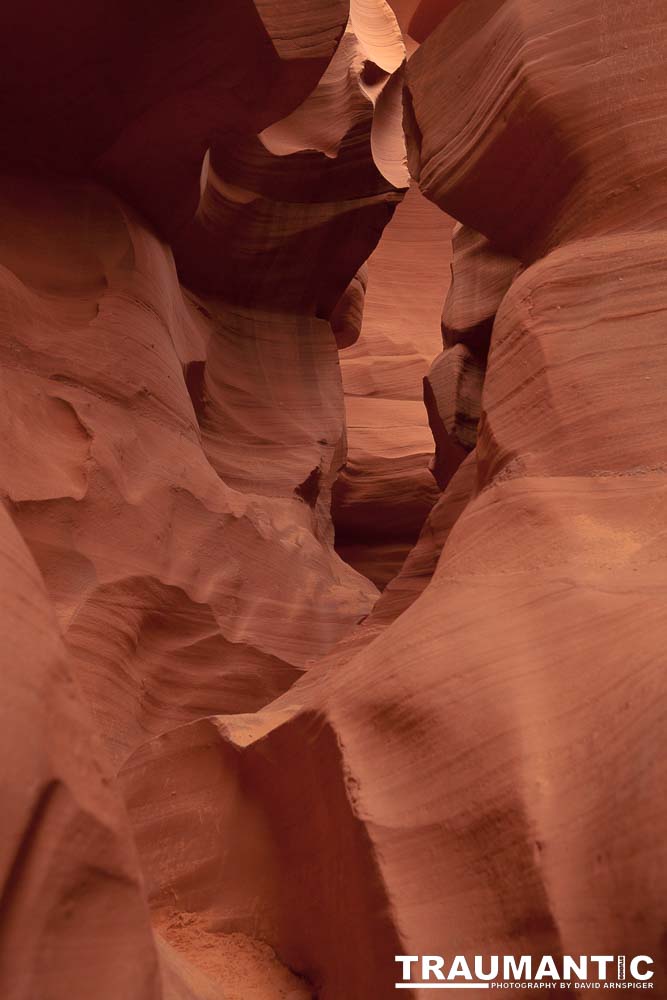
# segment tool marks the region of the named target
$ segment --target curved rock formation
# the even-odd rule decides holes
[[[152,937],[141,875],[112,771],[151,736],[211,713],[253,711],[288,688],[312,658],[323,655],[372,606],[377,591],[334,554],[329,496],[345,450],[343,396],[335,342],[328,320],[346,286],[369,255],[401,194],[373,161],[375,109],[404,55],[394,20],[381,4],[362,25],[366,46],[389,69],[342,133],[334,160],[312,149],[277,156],[256,135],[306,99],[338,48],[349,12],[346,4],[315,5],[235,10],[232,31],[223,12],[202,3],[141,30],[120,10],[117,34],[130,32],[131,52],[114,45],[95,69],[109,93],[89,82],[97,48],[90,32],[99,11],[69,8],[55,33],[43,19],[28,85],[5,92],[3,112],[11,175],[2,178],[0,343],[3,397],[2,493],[29,571],[27,581],[7,579],[6,627],[23,645],[8,647],[12,670],[23,670],[30,655],[34,696],[21,711],[8,701],[7,744],[22,762],[27,791],[7,797],[2,993],[9,998],[87,996],[123,997],[208,1000],[220,992],[195,946],[183,955]],[[282,987],[305,991],[262,943],[234,937],[227,959],[265,979],[257,998]],[[44,613],[15,614],[42,577],[48,593],[52,654],[29,645]],[[4,43],[30,40],[35,13],[28,4],[5,28]],[[383,109],[380,135],[404,153],[398,104]],[[34,727],[40,734],[34,766],[17,733]],[[382,56],[377,24],[392,29],[391,55]],[[60,48],[73,71],[54,83]],[[33,92],[45,95],[28,120],[20,117]],[[59,733],[55,744],[43,716],[51,709]],[[10,80],[20,67],[10,55],[5,66]],[[95,728],[103,743],[87,749]],[[51,692],[61,686],[64,708]],[[184,125],[175,144],[173,122]]]
[[[29,400],[7,428],[8,453],[16,456],[4,481],[14,520],[38,561],[103,730],[120,754],[168,725],[211,711],[257,708],[288,687],[310,657],[326,650],[372,603],[374,592],[332,555],[326,496],[338,465],[343,432],[342,403],[335,347],[327,323],[303,316],[277,322],[271,315],[244,313],[182,294],[169,252],[101,189],[50,185],[48,193],[31,182],[24,189],[15,184],[2,224],[27,234],[28,246],[18,247],[6,288],[5,384],[10,397]],[[67,238],[40,233],[49,273],[31,270],[29,259],[35,228],[47,216]],[[198,392],[192,366],[204,367],[203,387]],[[50,465],[40,466],[45,433]],[[277,461],[287,447],[290,462]]]
[[[63,646],[53,611],[37,568],[7,512],[0,511],[0,590],[5,628],[2,655],[4,698],[2,733],[3,779],[3,830],[0,866],[3,883],[0,959],[4,995],[13,997],[52,996],[90,997],[159,996],[159,972],[137,860],[124,811],[112,783],[112,773],[104,759]],[[110,942],[115,950],[113,965],[106,959]],[[99,983],[100,968],[106,969],[105,983]]]
[[[0,362],[3,426],[0,572],[6,689],[2,712],[5,763],[0,984],[7,1000],[275,1000],[279,997],[361,1000],[394,996],[395,954],[523,955],[650,954],[658,997],[664,990],[664,643],[667,632],[665,271],[667,18],[650,0],[396,2],[403,33],[421,44],[405,67],[402,34],[385,0],[195,3],[168,10],[78,3],[51,12],[31,1],[1,16],[7,86],[2,94],[6,173],[0,186]],[[373,253],[407,186],[400,119],[402,80],[409,163],[416,182]],[[448,280],[450,218],[456,218],[452,283],[442,317],[443,353],[431,368]],[[335,554],[331,493],[340,548],[365,576]]]
[[[605,159],[605,175],[560,173],[557,190],[538,183],[546,164],[521,137],[542,127],[551,96],[572,109],[552,138],[578,152],[595,103],[586,96],[599,73],[630,133],[643,108],[628,98],[630,60],[621,46],[594,63],[584,48],[575,74],[567,48],[569,91],[552,86],[564,48],[546,46],[548,14],[532,4],[463,4],[429,38],[409,63],[412,162],[427,193],[525,265],[501,303],[491,340],[478,447],[454,479],[430,520],[420,542],[426,579],[436,561],[426,552],[445,546],[427,586],[416,563],[386,592],[384,621],[367,624],[268,709],[255,716],[197,723],[146,747],[124,771],[132,807],[149,812],[145,799],[175,756],[204,754],[217,779],[244,803],[239,830],[256,829],[262,861],[235,851],[236,868],[214,851],[217,884],[191,869],[176,883],[139,825],[139,842],[157,901],[176,893],[221,929],[248,919],[315,983],[321,997],[391,995],[393,954],[437,953],[481,954],[649,953],[658,959],[665,903],[657,874],[665,866],[660,834],[662,762],[655,754],[661,715],[661,638],[665,632],[664,502],[664,435],[659,431],[665,366],[658,331],[665,309],[660,255],[662,202],[655,171],[649,203],[636,200],[629,231],[619,232],[593,188],[617,169],[620,186],[631,160]],[[657,64],[660,40],[654,7],[635,10],[634,63]],[[492,92],[497,80],[516,80],[517,93],[503,128],[494,128]],[[489,117],[468,138],[463,123],[467,87]],[[523,173],[502,201],[482,198],[479,191],[497,190],[512,169]],[[176,788],[178,823],[185,825],[200,803]],[[242,887],[250,882],[259,907],[247,914]],[[518,74],[514,54],[538,47],[545,59],[523,58]],[[319,903],[304,910],[303,877]],[[330,913],[346,913],[332,936]],[[211,846],[203,839],[198,856],[211,858]],[[642,905],[615,906],[619,894]],[[444,87],[450,96],[448,115],[442,113]]]
[[[475,446],[482,404],[482,392],[493,325],[497,310],[520,266],[519,261],[496,248],[483,236],[460,225],[454,228],[453,241],[452,283],[442,313],[442,335],[444,350],[434,361],[424,381],[424,398],[436,446],[433,468],[434,475],[441,488],[445,488],[466,452]]]
[[[202,162],[205,152],[229,132],[251,135],[295,109],[315,86],[333,56],[349,15],[346,0],[325,0],[305,6],[298,0],[288,0],[277,8],[266,0],[211,3],[199,0],[167,13],[153,0],[139,8],[127,1],[110,7],[101,0],[71,2],[64,11],[32,0],[2,13],[0,23],[5,84],[0,112],[3,123],[3,169],[91,175],[108,182],[172,238],[196,211]]]
[[[368,262],[368,281],[360,337],[339,355],[346,401],[347,461],[334,487],[333,506],[337,551],[382,589],[397,573],[417,539],[423,523],[439,493],[430,471],[433,443],[422,401],[422,381],[439,344],[440,316],[449,281],[451,221],[422,198],[417,188],[411,188],[384,233],[382,241]]]

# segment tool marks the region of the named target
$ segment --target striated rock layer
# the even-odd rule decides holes
[[[451,223],[413,187],[408,191],[368,263],[367,289],[363,302],[363,318],[358,339],[341,351],[340,360],[346,406],[347,458],[333,489],[333,515],[338,553],[382,588],[396,575],[415,542],[425,519],[440,493],[429,468],[432,463],[433,441],[422,399],[422,381],[439,344],[440,315],[449,280],[451,252]]]
[[[30,49],[35,73],[5,115],[5,138],[14,142],[0,187],[0,342],[3,437],[0,483],[8,519],[6,628],[9,632],[7,723],[7,833],[3,866],[2,995],[11,998],[108,997],[219,998],[220,980],[246,998],[255,979],[258,999],[287,986],[309,995],[263,941],[237,935],[228,941],[228,962],[208,964],[188,933],[153,940],[145,888],[114,772],[146,739],[212,713],[253,712],[287,690],[311,660],[327,652],[374,604],[376,589],[334,554],[330,491],[345,456],[344,404],[336,344],[329,319],[350,281],[374,248],[407,179],[398,93],[382,98],[405,55],[399,31],[388,7],[324,3],[312,7],[247,5],[228,23],[225,11],[198,5],[145,30],[144,48],[111,51],[102,63],[110,93],[88,92],[97,47],[90,48],[94,11],[67,10],[48,59]],[[314,97],[335,62],[355,109],[336,126],[335,150],[319,151],[298,135],[291,149],[272,149],[267,130]],[[6,27],[4,42],[32,38],[30,5]],[[27,138],[18,104],[34,91],[49,97],[35,105]],[[371,55],[384,76],[362,93],[361,74]],[[60,48],[73,71],[53,83]],[[34,761],[18,735],[34,731]],[[129,65],[122,93],[111,86]],[[12,591],[16,545],[22,562]],[[98,96],[93,127],[85,111]],[[192,134],[174,136],[177,121]],[[59,115],[62,133],[50,138]],[[121,10],[118,31],[129,30]]]
[[[0,192],[0,374],[2,393],[0,560],[5,685],[0,985],[7,1000],[275,1000],[279,997],[361,1000],[394,996],[395,955],[652,955],[656,996],[664,995],[665,848],[663,651],[667,634],[666,217],[667,201],[667,16],[650,0],[565,0],[557,6],[523,0],[396,3],[400,25],[385,0],[257,3],[195,4],[170,12],[72,4],[62,13],[31,2],[1,15],[7,85],[2,96],[5,154]],[[407,187],[402,111],[415,184],[375,249]]]

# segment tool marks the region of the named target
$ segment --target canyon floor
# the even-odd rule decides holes
[[[0,10],[3,91],[0,97],[0,615],[2,634],[0,997],[12,1000],[385,1000],[396,995],[397,955],[651,955],[653,996],[666,998],[665,670],[667,627],[667,9],[653,0],[193,0],[189,4],[27,0]]]

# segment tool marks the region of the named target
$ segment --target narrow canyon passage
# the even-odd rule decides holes
[[[435,447],[423,398],[423,381],[433,360],[442,348],[441,316],[450,281],[452,221],[423,198],[414,184],[407,192],[368,263],[368,273],[361,331],[355,343],[341,350],[340,359],[346,407],[347,461],[333,488],[333,514],[337,550],[344,559],[383,589],[399,570],[418,538],[423,522],[441,492],[429,468]]]
[[[649,956],[655,997],[666,996],[664,654],[667,631],[667,285],[667,13],[651,0],[395,0],[200,0],[184,5],[26,2],[0,13],[3,68],[0,210],[0,602],[3,676],[0,996],[17,1000],[391,1000],[401,971],[395,956],[553,956]],[[434,986],[420,964],[418,980],[398,984],[407,998]]]

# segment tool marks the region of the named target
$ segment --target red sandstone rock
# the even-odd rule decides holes
[[[335,307],[331,315],[330,320],[337,346],[339,350],[352,346],[357,340],[361,331],[363,319],[367,281],[367,268],[364,264],[352,280]]]
[[[115,5],[77,0],[62,9],[31,0],[0,14],[0,33],[5,80],[0,115],[3,125],[3,165],[14,170],[63,171],[105,179],[172,237],[196,210],[202,161],[207,149],[230,131],[250,135],[293,110],[311,92],[333,55],[348,18],[348,4],[342,0],[325,0],[305,6],[298,0],[287,0],[277,8],[265,0],[237,0],[216,5],[199,0],[169,12],[154,0],[140,6],[125,1]]]
[[[254,830],[260,856],[234,851],[240,870],[217,852],[215,885],[194,872],[176,885],[142,824],[138,839],[157,901],[179,891],[220,927],[244,921],[242,886],[249,884],[262,904],[252,915],[294,967],[308,973],[323,997],[391,995],[393,953],[440,953],[444,937],[453,953],[566,953],[643,951],[657,955],[665,905],[657,873],[663,869],[660,791],[664,768],[657,754],[663,684],[659,667],[665,627],[664,506],[664,438],[658,401],[664,394],[662,349],[658,329],[666,306],[662,281],[659,191],[627,221],[653,218],[656,232],[608,233],[605,213],[568,216],[575,196],[522,216],[517,206],[479,197],[481,179],[503,166],[522,171],[527,182],[543,168],[531,146],[482,147],[478,136],[453,174],[444,168],[442,133],[454,147],[467,88],[473,79],[482,100],[484,79],[473,56],[496,41],[496,74],[516,49],[547,44],[533,4],[464,5],[427,40],[409,65],[414,133],[421,135],[420,183],[441,202],[530,264],[502,301],[491,340],[479,444],[441,500],[442,529],[430,548],[422,534],[423,570],[408,568],[382,599],[395,602],[374,625],[372,617],[271,707],[255,716],[193,724],[144,748],[124,772],[132,809],[152,814],[146,800],[170,761],[183,755],[206,759],[216,787],[233,789],[244,815],[226,829]],[[648,7],[636,7],[638,39],[646,38],[645,62],[655,58],[658,40]],[[211,796],[204,790],[188,800],[184,781],[177,821],[184,827]],[[618,96],[615,111],[632,125],[640,107]],[[574,242],[565,236],[597,219],[598,235]],[[447,115],[438,94],[443,76],[454,97]],[[346,917],[333,936],[328,915],[342,904]],[[210,822],[202,830],[200,856],[211,857]],[[318,904],[308,906],[298,886],[305,876]],[[642,900],[641,922],[632,906],[618,906],[619,897]],[[477,202],[467,193],[468,172],[477,173]],[[444,545],[435,573],[424,588],[439,545]],[[544,207],[549,190],[528,191]],[[576,90],[567,122],[577,125]],[[564,245],[534,264],[556,239]],[[614,59],[601,64],[613,81]],[[518,104],[516,128],[527,128]],[[244,812],[256,804],[255,823]]]
[[[178,285],[170,253],[100,189],[52,185],[49,193],[32,183],[12,189],[12,202],[3,213],[4,232],[38,234],[48,255],[48,270],[32,269],[27,247],[15,239],[14,271],[7,273],[5,339],[6,391],[25,404],[15,408],[4,438],[12,459],[3,483],[15,521],[41,569],[100,726],[115,754],[122,755],[151,733],[212,710],[246,711],[270,700],[291,684],[308,659],[325,651],[373,603],[373,589],[343,565],[332,552],[327,496],[339,465],[343,431],[342,400],[335,346],[327,323],[306,317],[282,318],[227,310],[222,303],[185,296]],[[46,434],[49,464],[42,469],[39,454]],[[198,387],[192,369],[204,366],[203,383]]]
[[[349,348],[342,351],[340,360],[346,399],[347,461],[335,486],[333,510],[337,549],[342,556],[382,588],[396,575],[419,534],[426,516],[439,494],[429,469],[434,444],[422,402],[422,381],[439,346],[440,316],[449,281],[451,221],[422,198],[414,186],[396,211],[369,263],[361,337]]]
[[[0,862],[3,891],[0,930],[0,964],[4,997],[67,997],[84,1000],[93,994],[109,1000],[122,996],[160,997],[159,970],[139,868],[126,817],[109,767],[65,650],[53,610],[38,569],[6,510],[0,511],[0,596],[3,618],[2,668],[3,682],[3,723],[1,728],[3,815]]]
[[[151,32],[145,42],[155,58],[150,82],[161,107],[112,112],[113,90],[96,107],[96,127],[85,125],[87,62],[72,53],[88,39],[88,20],[62,24],[63,38],[51,38],[53,59],[60,44],[73,69],[53,88],[46,81],[55,64],[30,51],[35,63],[29,86],[47,97],[30,120],[42,152],[25,136],[15,106],[5,118],[5,139],[16,143],[2,187],[0,352],[3,376],[1,490],[15,527],[10,528],[33,576],[9,578],[4,626],[20,645],[9,644],[10,669],[29,670],[34,703],[10,716],[6,739],[25,772],[7,792],[2,991],[7,998],[91,996],[208,1000],[220,994],[196,948],[181,954],[153,941],[143,887],[119,796],[109,777],[132,749],[154,734],[211,713],[252,711],[289,687],[310,660],[328,650],[372,605],[376,590],[335,555],[329,508],[331,486],[344,456],[343,396],[334,337],[326,318],[372,249],[400,194],[373,162],[373,99],[343,134],[335,161],[317,152],[277,157],[252,136],[305,98],[333,54],[348,13],[344,5],[323,3],[317,10],[248,11],[258,39],[273,29],[277,56],[261,60],[240,16],[222,46],[212,10],[185,11],[186,22],[162,23],[164,53]],[[33,600],[49,607],[55,668],[30,637],[42,619],[11,610]],[[265,980],[257,998],[293,980],[251,940],[247,960]],[[172,237],[182,272],[177,276],[171,251],[128,205],[81,173],[109,180]],[[230,139],[223,87],[237,103],[252,63],[259,75],[245,95],[243,134]],[[34,766],[18,732],[42,731],[49,710],[58,729],[56,746],[47,727]],[[58,143],[49,138],[63,104],[82,114],[75,127],[65,115]],[[125,85],[134,97],[150,74],[146,65],[133,66]],[[393,63],[374,98],[376,103],[404,53],[394,24]],[[384,111],[382,135],[400,134],[400,109]],[[197,133],[197,141],[172,142],[177,121]],[[39,158],[44,171],[76,172],[74,179],[31,176]],[[76,799],[51,813],[52,787]],[[71,686],[80,687],[80,709],[67,706]],[[224,67],[219,78],[212,77],[207,52]],[[231,154],[223,177],[217,164],[222,147]],[[11,27],[28,31],[29,6]],[[197,295],[179,285],[179,276],[199,285]],[[212,145],[201,181],[199,176],[206,143]],[[185,212],[192,179],[198,196]],[[110,790],[96,792],[98,770]],[[365,35],[380,58],[370,25]],[[230,954],[246,947],[234,937]],[[182,113],[200,104],[197,117]]]
[[[434,361],[424,379],[424,399],[436,446],[433,468],[435,477],[442,489],[446,487],[466,451],[474,448],[481,411],[483,386],[491,335],[496,312],[520,266],[518,260],[500,252],[484,236],[458,225],[453,232],[452,282],[442,312],[442,333],[444,350]]]
[[[394,996],[395,954],[652,954],[660,997],[665,916],[663,650],[667,632],[665,358],[666,20],[660,5],[644,0],[565,0],[559,5],[520,0],[396,3],[403,30],[422,43],[404,70],[401,36],[384,0],[258,3],[173,10],[72,5],[53,12],[33,2],[2,14],[4,163],[0,241],[1,460],[0,581],[5,686],[0,988],[7,1000],[274,1000],[279,996],[356,1000]],[[426,381],[441,496],[428,476],[431,442],[419,387],[435,354],[447,280],[449,216],[458,218],[453,286],[442,316],[445,351]],[[410,167],[432,208],[412,189],[369,264],[366,295],[360,275],[406,187],[399,110],[403,72]],[[387,589],[381,594],[333,552],[332,489],[339,529],[365,549],[347,555]]]

